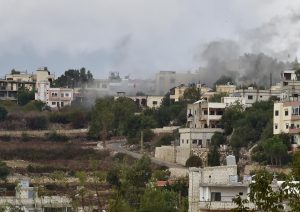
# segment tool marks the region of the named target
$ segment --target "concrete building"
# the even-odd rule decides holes
[[[200,100],[192,104],[188,104],[187,109],[187,127],[190,128],[221,128],[220,123],[221,118],[225,109],[226,105],[225,103],[221,103],[209,102],[205,100]]]
[[[54,75],[51,74],[45,66],[42,70],[42,68],[37,70],[36,73],[36,75],[34,75],[34,78],[36,82],[35,100],[38,100],[46,103],[47,101],[47,96],[48,90],[50,87],[50,86],[54,79]]]
[[[264,90],[256,89],[252,87],[248,87],[247,89],[241,89],[235,90],[237,91],[229,96],[237,97],[241,97],[245,99],[245,103],[247,107],[252,106],[253,103],[263,101],[267,101],[271,98],[280,99],[281,95],[281,90],[273,89],[268,90]]]
[[[300,101],[296,101],[292,102],[290,101],[286,101],[288,102],[278,102],[274,103],[273,125],[273,134],[287,133],[292,135],[292,143],[297,144],[299,147],[300,143],[300,135],[299,137],[300,129]]]
[[[16,188],[16,192],[15,196],[0,196],[0,206],[5,208],[7,211],[11,211],[10,206],[16,207],[22,211],[35,211],[40,212],[55,211],[59,211],[70,212],[72,207],[71,203],[71,199],[64,196],[39,196],[37,190],[39,189],[29,186],[29,180],[21,180],[21,181]]]
[[[73,100],[73,89],[67,88],[49,88],[47,91],[47,105],[52,108],[58,108],[63,107],[69,105],[71,105],[71,103]]]
[[[228,83],[225,85],[216,85],[216,92],[219,93],[223,93],[230,94],[235,92],[236,90],[236,85],[230,84],[232,83]]]
[[[189,193],[188,197],[189,201],[189,212],[224,211],[229,211],[232,209],[238,207],[232,202],[232,198],[238,195],[245,199],[249,197],[246,195],[250,192],[249,185],[251,178],[245,177],[243,182],[238,181],[237,169],[237,165],[231,165],[227,166],[210,167],[200,168],[189,168]],[[246,205],[251,209],[255,209],[254,204],[250,203]]]
[[[284,101],[296,101],[300,100],[299,98],[300,90],[300,82],[296,75],[295,70],[286,70],[281,73],[281,86],[282,86],[280,99]]]
[[[170,99],[172,102],[176,102],[180,101],[181,98],[183,98],[185,90],[191,87],[192,86],[187,86],[183,84],[180,85],[175,87],[171,89],[170,90]],[[201,96],[204,95],[212,90],[212,89],[208,87],[203,84],[196,84],[196,89],[198,89]]]
[[[228,97],[223,97],[221,98],[221,102],[225,104],[226,106],[227,107],[233,105],[239,104],[245,107],[250,106],[246,104],[246,99],[244,97],[240,97],[230,96]]]
[[[161,96],[147,96],[147,107],[152,108],[159,108],[161,106],[163,98],[165,97]]]

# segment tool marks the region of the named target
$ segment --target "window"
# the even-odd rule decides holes
[[[211,201],[221,201],[221,192],[211,192]]]
[[[187,145],[189,142],[188,138],[186,141]]]
[[[274,128],[274,129],[278,129],[278,124],[275,123]]]
[[[291,129],[294,129],[295,128],[294,124],[291,124]]]
[[[286,124],[286,129],[290,128],[289,127],[289,124]]]
[[[69,93],[65,93],[65,96],[68,97],[69,97]]]
[[[198,141],[198,145],[202,145],[202,139],[199,139]]]
[[[61,97],[63,98],[64,97],[64,93],[61,93]]]
[[[279,115],[279,111],[277,110],[275,110],[275,116],[278,116]]]
[[[64,102],[61,102],[61,107],[64,107]]]
[[[184,139],[182,139],[182,145],[184,143]]]
[[[242,196],[243,194],[243,192],[239,192],[239,195]]]
[[[56,102],[52,102],[52,105],[56,105]]]
[[[206,115],[208,114],[208,111],[206,110],[203,111],[205,116]]]
[[[248,95],[248,100],[252,100],[253,98],[253,96],[252,95]]]
[[[193,139],[192,142],[192,144],[197,144],[197,140]]]
[[[285,116],[288,116],[288,110],[285,110]]]
[[[157,101],[153,101],[152,103],[153,105],[157,105]]]

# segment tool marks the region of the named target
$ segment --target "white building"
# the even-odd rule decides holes
[[[273,134],[287,133],[292,135],[293,143],[300,145],[300,135],[299,137],[300,129],[300,101],[296,101],[292,102],[288,101],[290,102],[278,102],[274,103],[273,125]]]
[[[73,100],[73,89],[67,88],[49,88],[47,91],[47,105],[51,107],[52,108],[58,108],[63,107],[69,105],[71,105],[71,103]]]
[[[249,106],[250,105],[246,105],[246,99],[243,97],[233,96],[229,96],[227,97],[223,97],[221,98],[221,102],[225,104],[226,106],[227,107],[233,105],[239,104],[245,107]]]
[[[209,167],[201,168],[190,168],[189,173],[189,193],[188,197],[189,201],[189,212],[210,211],[229,211],[232,209],[238,207],[232,202],[232,198],[236,197],[236,195],[240,195],[244,199],[248,198],[247,195],[250,191],[248,184],[252,181],[247,177],[245,177],[245,181],[241,182],[238,181],[237,169],[237,165],[230,165],[228,166]],[[246,205],[251,209],[255,208],[253,204]]]
[[[20,211],[35,211],[39,212],[50,211],[61,211],[70,212],[72,208],[71,199],[64,196],[38,196],[38,189],[34,187],[29,187],[29,180],[21,180],[21,181],[16,188],[16,196],[0,196],[0,206],[6,208],[7,211],[11,211],[10,206],[12,206],[20,209]]]

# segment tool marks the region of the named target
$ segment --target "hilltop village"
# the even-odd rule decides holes
[[[180,73],[173,71],[160,71],[151,79],[131,79],[128,75],[122,78],[118,72],[111,72],[107,79],[94,79],[92,72],[84,68],[67,70],[60,76],[56,78],[46,66],[31,73],[13,70],[0,80],[0,207],[5,210],[36,211],[196,211],[270,211],[298,211],[300,204],[293,201],[299,199],[300,161],[300,154],[297,149],[300,144],[300,69],[282,70],[279,82],[273,83],[271,74],[269,85],[240,84],[231,77],[223,75],[210,86],[203,83],[197,72]],[[257,194],[263,194],[260,200]]]

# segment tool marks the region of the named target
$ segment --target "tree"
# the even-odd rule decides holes
[[[233,129],[238,121],[244,118],[245,113],[244,111],[244,107],[240,104],[234,104],[236,105],[231,105],[225,109],[224,114],[223,114],[221,119],[221,123],[224,127],[224,131],[225,135],[228,135],[232,133]]]
[[[226,142],[226,138],[223,134],[219,132],[215,132],[211,139],[211,144],[215,146],[219,146],[225,143]]]
[[[249,185],[250,189],[250,193],[248,194],[250,201],[256,205],[258,210],[261,211],[271,211],[278,212],[283,210],[284,208],[282,203],[283,201],[284,196],[282,191],[280,187],[278,190],[272,188],[271,183],[272,183],[272,179],[268,173],[264,171],[260,172],[258,172],[255,176],[254,182]],[[233,198],[233,202],[235,202],[238,206],[239,207],[233,210],[234,211],[251,211],[246,207],[243,205],[248,202],[246,201],[242,201],[240,196],[236,196],[238,197]],[[242,210],[237,210],[237,209],[241,209]]]
[[[193,156],[190,156],[186,162],[185,166],[188,167],[201,167],[202,165],[202,161],[200,157],[195,155],[191,155]]]
[[[175,140],[174,139],[174,136],[170,135],[165,135],[159,139],[156,144],[156,147],[159,147],[163,145],[171,145],[171,141]]]
[[[185,90],[183,95],[183,99],[182,100],[192,103],[193,102],[200,100],[201,96],[201,90],[195,86],[191,86],[193,87],[190,87],[186,89]]]
[[[70,88],[81,87],[85,84],[93,81],[93,76],[91,72],[89,71],[86,72],[86,70],[84,67],[79,70],[77,69],[70,69],[66,71],[59,77],[53,83],[55,87],[66,87]]]
[[[17,103],[22,106],[26,105],[26,104],[32,100],[34,100],[34,93],[33,89],[31,92],[29,89],[23,87],[19,89],[17,95]]]
[[[215,94],[209,98],[209,101],[212,102],[221,102],[223,96],[224,97],[228,95],[227,93],[217,93]]]
[[[207,155],[208,161],[208,165],[211,166],[220,166],[220,154],[218,150],[218,147],[216,146],[212,146],[209,150],[208,157]]]
[[[7,113],[7,110],[5,108],[0,106],[0,121],[4,121],[6,119],[8,111]]]
[[[10,172],[8,167],[5,162],[1,161],[0,162],[0,179],[5,180],[9,174]]]
[[[160,212],[176,212],[178,211],[177,194],[174,192],[165,190],[155,189],[147,189],[141,199],[141,205],[139,211],[142,212],[153,212],[151,211]]]
[[[296,152],[293,157],[292,168],[292,172],[294,177],[298,180],[300,180],[300,152]]]

